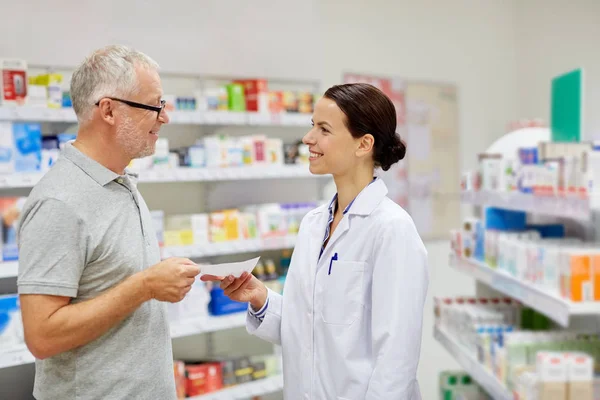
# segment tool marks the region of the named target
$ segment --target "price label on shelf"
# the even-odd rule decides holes
[[[497,290],[508,295],[508,296],[513,297],[523,302],[526,302],[525,296],[525,292],[522,286],[508,279],[501,276],[496,276],[492,281],[492,287]]]
[[[202,113],[196,111],[190,113],[191,115],[191,120],[190,122],[194,124],[201,124],[205,121],[204,120]]]
[[[277,126],[278,126],[282,124],[282,120],[281,115],[280,113],[274,113],[272,114],[271,115],[271,124]]]
[[[21,350],[19,351],[13,351],[5,353],[0,353],[0,368],[7,367],[16,366],[31,363],[35,361],[33,355],[26,350]]]
[[[7,176],[0,176],[0,188],[5,188],[10,186],[9,179],[9,177]]]

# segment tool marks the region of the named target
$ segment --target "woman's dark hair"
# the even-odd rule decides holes
[[[324,97],[334,101],[346,117],[346,126],[354,138],[359,138],[369,133],[374,136],[374,152],[373,156],[375,165],[386,171],[394,164],[404,158],[406,153],[406,145],[396,132],[397,120],[395,107],[390,99],[382,91],[369,84],[359,83],[332,86],[325,92]]]

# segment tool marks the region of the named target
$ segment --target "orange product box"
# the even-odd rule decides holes
[[[220,364],[214,363],[208,363],[206,364],[200,364],[186,365],[186,393],[188,397],[198,396],[216,391],[222,389],[222,372]]]
[[[186,383],[185,364],[181,361],[174,361],[174,374],[176,390],[177,398],[178,400],[182,400],[186,398]]]
[[[269,111],[276,114],[284,111],[283,94],[281,91],[272,91],[270,92],[269,93]]]
[[[250,79],[246,80],[235,80],[234,83],[242,84],[244,86],[246,103],[246,110],[255,112],[262,111],[268,111],[269,107],[269,96],[267,80],[263,79]]]
[[[581,249],[567,254],[563,266],[563,273],[561,277],[561,294],[566,298],[574,302],[583,302],[600,300],[599,296],[600,292],[594,289],[594,283],[600,280],[593,268],[592,264],[592,260],[596,258],[591,250],[585,250]]]

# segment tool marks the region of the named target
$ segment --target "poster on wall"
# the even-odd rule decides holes
[[[397,120],[397,126],[396,131],[405,142],[406,140],[406,83],[404,79],[393,77],[384,77],[365,74],[350,73],[346,73],[343,77],[343,83],[367,83],[376,87],[386,94],[391,100],[396,108]],[[380,178],[386,183],[389,192],[387,196],[407,210],[409,209],[409,196],[408,177],[406,165],[406,160],[402,160],[387,171],[379,173]]]
[[[413,219],[420,234],[424,239],[433,239],[446,238],[449,231],[460,224],[460,206],[458,189],[460,177],[458,156],[459,147],[457,91],[454,85],[426,82],[412,82],[400,78],[375,76],[366,74],[346,73],[343,78],[345,83],[363,82],[371,84],[383,91],[392,101],[396,107],[397,117],[397,132],[407,145],[407,156],[404,160],[380,175],[388,187],[389,197],[408,211]]]
[[[460,224],[460,200],[458,192],[460,177],[458,154],[459,154],[459,145],[457,91],[454,85],[426,82],[408,82],[406,88],[407,109],[406,118],[406,125],[408,149],[407,154],[408,171],[410,213],[416,224],[422,238],[433,239],[447,238],[448,232]]]

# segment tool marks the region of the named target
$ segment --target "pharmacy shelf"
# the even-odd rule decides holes
[[[310,126],[311,114],[293,113],[277,113],[279,114],[248,112],[210,111],[169,111],[170,123],[175,124],[202,125],[234,125],[257,126],[299,126],[306,127]],[[72,108],[51,109],[50,108],[25,106],[9,107],[0,107],[0,121],[17,121],[50,122],[77,123],[76,116]]]
[[[513,298],[543,314],[566,328],[569,324],[570,315],[600,315],[600,307],[595,303],[576,303],[568,301],[555,294],[526,282],[523,282],[512,276],[504,272],[493,269],[486,264],[472,259],[459,258],[452,254],[450,256],[450,265],[460,271],[467,274],[488,285],[492,288]]]
[[[173,339],[200,334],[202,334],[224,330],[237,328],[245,326],[246,313],[242,312],[224,316],[205,316],[201,318],[184,320],[170,323],[171,336]],[[5,352],[3,348],[0,352],[0,368],[5,368],[28,364],[35,362],[34,357],[27,349],[24,345]]]
[[[223,316],[207,316],[170,323],[171,338],[180,338],[195,335],[214,332],[224,330],[244,327],[246,322],[246,312],[239,312],[234,314]]]
[[[139,183],[170,182],[197,182],[220,181],[245,180],[274,179],[308,178],[320,177],[324,175],[315,175],[311,174],[307,164],[279,165],[272,165],[265,165],[221,168],[183,168],[165,169],[157,168],[141,172],[139,178]]]
[[[475,205],[493,207],[511,210],[528,212],[551,216],[566,217],[579,220],[589,221],[590,215],[590,202],[589,198],[575,195],[559,196],[548,195],[548,196],[530,194],[518,192],[473,191],[463,191],[461,194],[461,202]]]
[[[282,179],[301,178],[327,178],[327,175],[314,175],[310,173],[307,165],[303,164],[297,164],[293,165],[271,165],[223,168],[176,168],[170,169],[166,168],[162,169],[157,168],[139,173],[139,183],[195,182],[233,181],[242,180]],[[43,178],[43,173],[18,173],[9,175],[0,175],[0,189],[29,188],[37,184]]]
[[[199,400],[229,400],[246,399],[269,394],[283,390],[283,375],[276,375],[276,376],[265,378],[247,383],[238,385],[215,392],[199,396],[192,397],[188,399]]]
[[[201,258],[235,254],[288,249],[294,247],[296,242],[296,235],[288,235],[268,238],[211,243],[204,245],[178,246],[163,247],[162,252],[162,258],[177,257]],[[10,262],[0,263],[0,279],[16,277],[18,272],[18,261]]]
[[[6,351],[3,348],[0,352],[0,368],[5,368],[28,364],[36,362],[34,357],[27,349],[25,345]]]
[[[495,400],[512,400],[516,397],[490,372],[480,363],[461,345],[451,338],[451,336],[441,328],[437,326],[434,329],[434,337],[457,361],[461,366],[471,377],[475,381]]]
[[[18,271],[18,263],[19,262],[16,261],[12,262],[0,262],[0,279],[17,277]]]
[[[278,250],[293,248],[296,242],[296,235],[290,235],[286,236],[280,236],[268,238],[211,243],[203,245],[175,246],[163,247],[162,252],[162,258],[177,257],[200,258],[245,253]]]
[[[40,181],[43,176],[43,173],[16,173],[9,175],[0,175],[0,189],[27,188],[33,187],[35,185]]]

